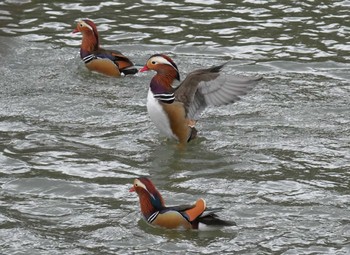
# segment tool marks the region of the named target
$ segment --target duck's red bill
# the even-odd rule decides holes
[[[149,71],[149,69],[146,64],[144,67],[139,70],[139,72],[142,72]]]
[[[135,189],[133,185],[129,190],[129,192],[135,192]]]

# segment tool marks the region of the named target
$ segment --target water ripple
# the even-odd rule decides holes
[[[336,1],[331,5],[321,4],[299,3],[295,6],[284,4],[277,4],[261,1],[246,1],[239,6],[233,3],[226,3],[219,1],[188,1],[184,3],[143,1],[130,5],[124,2],[116,2],[109,1],[90,4],[84,2],[70,3],[57,2],[26,6],[22,4],[17,10],[13,2],[5,2],[1,13],[3,24],[0,28],[3,35],[17,35],[26,34],[28,40],[37,41],[53,41],[71,46],[79,44],[79,39],[74,43],[67,39],[65,34],[59,34],[54,31],[64,31],[68,34],[74,26],[74,20],[89,15],[97,22],[103,40],[130,43],[147,43],[167,45],[205,45],[211,47],[224,47],[238,58],[261,59],[272,59],[288,58],[305,60],[330,58],[344,62],[348,58],[346,53],[349,47],[346,39],[349,35],[350,29],[343,21],[348,15],[342,7],[346,5],[346,1]],[[47,19],[38,19],[34,14],[43,11],[48,14]],[[22,18],[18,20],[11,19],[18,12],[23,12]],[[121,7],[128,10],[127,16],[121,11]],[[246,45],[250,45],[249,49],[245,49]],[[48,37],[46,31],[51,31]],[[116,11],[121,15],[115,16]],[[103,17],[97,13],[104,13]],[[207,16],[204,20],[203,13]]]
[[[0,247],[3,254],[132,254],[139,253],[267,254],[348,254],[350,233],[349,209],[350,130],[349,107],[349,27],[347,23],[349,1],[281,3],[274,1],[243,1],[239,4],[228,1],[205,0],[182,1],[142,0],[132,4],[126,1],[64,2],[2,1],[0,15],[0,55],[4,60],[0,66],[1,81],[0,106]],[[71,35],[77,18],[88,17],[95,21],[100,32],[102,46],[123,51],[141,67],[149,56],[158,52],[167,52],[178,65],[182,77],[191,70],[229,61],[223,69],[227,76],[238,73],[264,75],[264,80],[237,104],[207,109],[198,123],[199,137],[184,151],[179,151],[173,142],[163,140],[146,114],[146,98],[149,81],[154,74],[150,72],[120,79],[111,79],[89,72],[79,58],[80,35]],[[200,197],[205,198],[209,207],[223,207],[220,217],[235,221],[238,226],[202,232],[169,231],[151,227],[141,219],[137,195],[128,191],[136,176],[150,176],[169,204],[191,203]]]

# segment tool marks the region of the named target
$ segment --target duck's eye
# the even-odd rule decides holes
[[[138,184],[134,184],[135,187],[138,187]]]
[[[155,61],[150,62],[154,65],[158,62]]]
[[[83,24],[80,24],[80,27],[83,27]]]

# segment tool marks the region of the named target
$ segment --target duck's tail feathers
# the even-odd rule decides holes
[[[232,221],[224,220],[220,219],[216,213],[222,210],[222,208],[217,208],[213,209],[207,209],[198,219],[199,222],[207,225],[218,226],[236,226],[236,223]]]
[[[138,69],[134,66],[129,66],[131,67],[127,67],[121,70],[121,74],[122,73],[125,75],[132,75],[137,73],[138,71]]]

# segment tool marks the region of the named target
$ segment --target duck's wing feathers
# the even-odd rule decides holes
[[[183,215],[189,222],[191,222],[198,218],[199,216],[203,214],[203,213],[206,209],[206,205],[205,200],[200,198],[200,199],[197,200],[195,204],[189,205],[183,205],[167,207],[166,206],[165,210],[172,210],[177,211]]]
[[[166,206],[165,209],[166,210],[173,210],[181,212],[194,207],[194,204],[183,204],[185,205],[170,206]]]
[[[188,74],[184,81],[175,89],[175,99],[178,101],[183,103],[185,107],[186,115],[188,112],[189,108],[190,108],[195,96],[196,92],[198,89],[199,85],[203,82],[207,82],[215,80],[219,75],[219,73],[221,69],[225,64],[217,66],[216,66],[206,69],[202,69],[196,70]]]
[[[118,67],[120,71],[126,74],[133,74],[137,72],[137,70],[131,60],[120,52],[121,51],[112,50],[108,50],[100,48],[97,52],[94,53],[97,58],[105,58],[109,59],[115,63]]]
[[[253,88],[262,77],[260,76],[255,77],[241,76],[234,76],[220,73],[220,71],[224,65],[217,66],[207,69],[197,70],[189,74],[183,82],[179,86],[175,93],[177,100],[184,103],[188,119],[198,120],[199,116],[207,106],[218,106],[233,103],[240,100],[240,96],[244,95]]]

